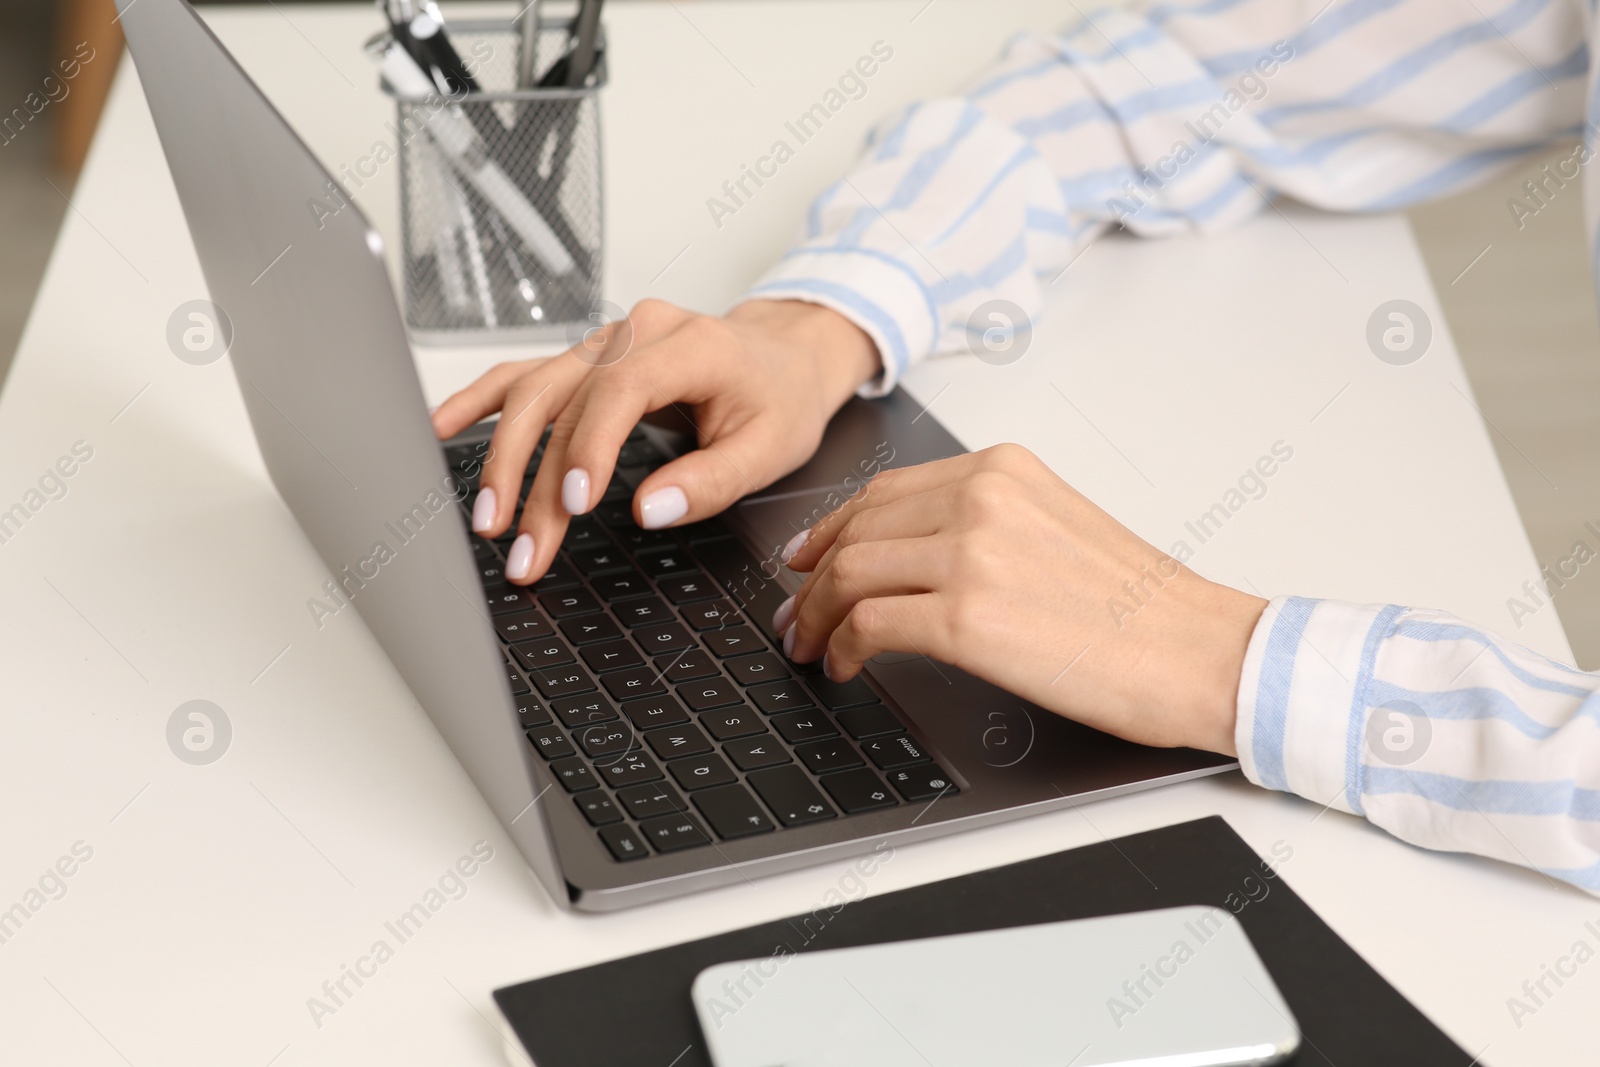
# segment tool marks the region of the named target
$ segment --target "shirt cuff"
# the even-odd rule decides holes
[[[1241,767],[1247,778],[1264,787],[1293,793],[1362,816],[1362,749],[1376,656],[1404,608],[1392,605],[1359,605],[1294,597],[1272,599],[1251,636],[1240,681],[1235,736]]]
[[[887,395],[911,363],[924,357],[932,348],[939,327],[932,296],[913,268],[877,250],[833,247],[802,247],[790,253],[744,294],[743,299],[798,300],[827,307],[844,316],[869,335],[877,349],[883,371],[858,391],[863,398]]]

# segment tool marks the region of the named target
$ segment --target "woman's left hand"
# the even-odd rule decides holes
[[[1158,746],[1190,746],[1233,755],[1237,692],[1245,651],[1266,601],[1204,579],[1118,524],[1019,445],[1000,445],[982,452],[880,474],[856,497],[813,527],[785,562],[810,577],[774,619],[792,659],[805,663],[822,656],[829,678],[848,680],[872,657],[885,651],[919,653],[962,669],[1052,711],[1133,741]]]

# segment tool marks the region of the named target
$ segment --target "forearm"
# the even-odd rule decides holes
[[[1251,638],[1240,679],[1236,739],[1241,765],[1250,780],[1365,817],[1404,840],[1429,848],[1476,853],[1537,869],[1590,891],[1600,891],[1600,732],[1596,725],[1600,676],[1577,671],[1443,613],[1292,598],[1272,601]]]

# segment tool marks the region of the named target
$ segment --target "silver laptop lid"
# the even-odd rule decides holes
[[[432,431],[401,318],[383,261],[381,239],[353,203],[328,214],[334,181],[185,0],[116,0],[125,31],[213,301],[232,320],[231,356],[254,432],[273,482],[350,603],[355,607],[553,898],[565,907],[570,902],[535,794],[531,748],[523,739],[455,498],[459,496]]]

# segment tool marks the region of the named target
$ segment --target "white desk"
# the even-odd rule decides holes
[[[162,340],[168,313],[204,289],[142,95],[125,65],[0,405],[0,507],[9,506],[77,439],[91,443],[95,457],[0,552],[0,810],[6,812],[0,906],[7,907],[80,839],[94,854],[0,949],[0,1062],[86,1064],[500,1064],[504,1029],[488,995],[498,985],[814,907],[839,872],[819,869],[599,919],[556,913],[355,615],[312,630],[303,605],[326,574],[267,482],[227,365],[182,365]],[[1209,242],[1104,242],[1070,270],[1027,359],[1003,369],[960,358],[919,369],[908,385],[934,412],[971,447],[1018,438],[1142,534],[1165,546],[1279,438],[1295,447],[1294,461],[1194,559],[1201,571],[1262,590],[1432,604],[1508,629],[1504,600],[1538,572],[1442,321],[1430,355],[1406,369],[1379,364],[1361,340],[1369,311],[1395,296],[1436,308],[1419,258],[1399,219],[1332,220],[1297,212]],[[850,159],[867,121],[904,101],[957,86],[1016,24],[1051,25],[1056,4],[1012,4],[1008,27],[990,5],[899,3],[618,4],[609,12],[614,80],[605,101],[610,217],[609,296],[625,305],[647,294],[720,309],[781,246],[807,197]],[[1517,1029],[1504,1002],[1579,937],[1597,902],[1506,866],[1419,851],[1319,805],[1254,789],[1235,774],[900,850],[872,881],[873,893],[1219,812],[1262,853],[1280,839],[1294,849],[1283,875],[1335,928],[1462,1045],[1495,1065],[1576,1063],[1600,1047],[1596,973],[1585,972]],[[316,150],[334,166],[366,153],[389,114],[358,44],[376,25],[369,7],[315,8],[219,9],[212,24]],[[878,37],[897,50],[872,87],[719,232],[703,201]],[[306,1005],[478,839],[494,847],[494,861],[319,1028]],[[202,696],[230,715],[235,739],[222,761],[198,768],[174,759],[163,732],[174,708]],[[419,352],[433,397],[473,375],[493,353]],[[359,199],[396,247],[394,177],[385,173]],[[1569,654],[1553,610],[1529,618],[1518,636],[1551,655]]]

